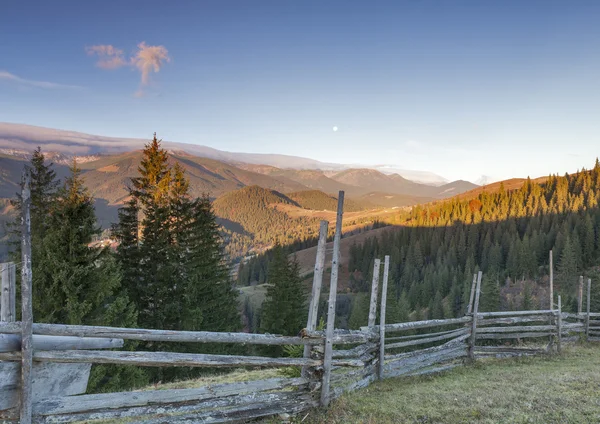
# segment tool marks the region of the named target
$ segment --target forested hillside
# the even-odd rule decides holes
[[[306,190],[304,191],[290,193],[286,196],[295,202],[304,209],[318,210],[337,211],[338,198],[327,194],[319,190]],[[345,199],[344,206],[344,211],[349,212],[361,211],[374,208],[374,206],[369,204],[366,202],[360,202],[349,199]]]
[[[392,320],[408,318],[407,312],[412,312],[414,317],[440,318],[461,315],[465,311],[473,274],[480,269],[484,272],[482,310],[488,310],[533,307],[548,307],[547,283],[549,250],[553,249],[557,291],[562,294],[568,309],[573,307],[575,288],[580,274],[598,276],[596,269],[600,252],[600,211],[597,204],[600,199],[600,164],[598,160],[591,171],[583,170],[573,175],[551,176],[543,183],[535,183],[528,179],[519,189],[507,191],[502,184],[496,192],[482,192],[475,198],[450,200],[434,205],[416,207],[401,223],[402,227],[379,240],[373,239],[352,247],[349,268],[353,273],[351,277],[355,291],[368,291],[374,258],[391,255],[391,279],[389,300],[391,304]],[[354,314],[364,314],[359,304]]]

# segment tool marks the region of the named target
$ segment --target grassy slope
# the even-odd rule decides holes
[[[480,361],[476,366],[459,368],[439,376],[384,380],[360,391],[346,395],[333,402],[327,411],[312,411],[303,423],[448,423],[585,423],[600,422],[600,345],[569,347],[562,356]]]

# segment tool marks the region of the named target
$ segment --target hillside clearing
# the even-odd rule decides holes
[[[297,423],[304,418],[303,423],[488,423],[584,423],[600,422],[600,345],[570,347],[561,356],[509,359],[480,360],[475,366],[461,367],[439,376],[390,379],[372,385],[365,389],[343,396],[332,403],[327,411],[313,411],[306,417],[297,417]]]

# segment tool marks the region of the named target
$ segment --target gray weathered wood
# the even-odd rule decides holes
[[[312,331],[316,329],[317,324],[318,312],[324,269],[328,228],[328,221],[322,220],[320,224],[319,238],[317,248],[313,278],[313,283],[306,329]],[[311,349],[309,345],[304,345],[304,358],[309,358]],[[309,371],[305,366],[302,370],[302,376],[307,377]]]
[[[554,316],[556,312],[552,310],[534,310],[530,311],[510,311],[488,312],[479,312],[477,315],[478,319],[485,318],[509,317],[514,316],[514,317],[521,316],[525,316],[529,315],[534,316],[539,315],[548,317],[549,316]]]
[[[368,343],[362,344],[354,348],[346,350],[334,350],[332,356],[332,357],[337,359],[342,358],[348,358],[359,357],[365,354],[374,352],[379,348],[375,343]]]
[[[392,342],[408,340],[413,340],[417,339],[433,337],[448,334],[454,333],[457,329],[452,330],[443,331],[425,334],[419,334],[403,336],[393,337],[386,337],[386,342]]]
[[[427,357],[417,358],[410,364],[402,363],[387,363],[385,369],[385,378],[402,376],[433,365],[450,361],[467,356],[468,356],[468,348],[464,346],[460,346],[450,350],[439,352],[434,355],[428,355]]]
[[[553,294],[553,252],[551,249],[549,252],[549,309],[552,310],[554,309]]]
[[[425,375],[436,374],[444,372],[452,369],[462,365],[461,363],[456,363],[454,364],[450,364],[432,368],[424,369],[426,370],[421,370],[405,374],[404,377],[419,376]]]
[[[152,366],[217,367],[231,367],[256,366],[265,367],[310,366],[317,366],[322,365],[322,361],[305,358],[276,358],[249,356],[176,353],[170,352],[113,351],[79,350],[67,350],[63,351],[35,351],[33,357],[37,361],[59,362],[66,363],[93,363]],[[12,351],[11,353],[0,353],[0,360],[6,360],[10,361],[19,360],[21,355]]]
[[[587,286],[586,313],[585,330],[586,336],[586,338],[589,342],[589,336],[590,318],[591,314],[590,313],[590,309],[591,287],[591,279],[588,278]]]
[[[440,319],[406,322],[402,323],[386,324],[385,328],[386,332],[406,331],[425,328],[438,327],[449,325],[463,324],[471,321],[472,317],[466,316],[465,317],[448,319]],[[361,327],[361,331],[367,332],[371,330],[379,333],[379,326],[377,325],[371,329],[368,327]]]
[[[391,360],[386,363],[386,368],[390,369],[407,368],[409,367],[414,368],[415,366],[422,367],[422,363],[426,362],[431,365],[433,363],[445,361],[449,354],[451,356],[456,352],[466,353],[466,346],[463,344],[456,344],[450,346],[445,349],[424,354],[397,360]]]
[[[199,331],[180,331],[111,327],[36,323],[32,325],[34,334],[60,336],[92,337],[113,338],[131,340],[174,342],[212,343],[231,343],[273,345],[301,345],[306,344],[313,345],[322,343],[322,333],[313,332],[311,337],[294,337],[269,334],[235,333]],[[5,323],[0,323],[0,333],[11,334],[17,334],[21,332],[21,322]]]
[[[473,311],[473,319],[471,325],[471,336],[469,344],[468,356],[472,361],[474,358],[474,348],[476,343],[477,335],[477,329],[478,311],[481,288],[482,273],[483,272],[479,271],[477,280]]]
[[[198,401],[193,401],[169,404],[148,405],[115,409],[108,407],[106,409],[68,414],[59,414],[42,418],[41,422],[88,422],[96,420],[104,420],[127,419],[127,423],[160,423],[183,422],[206,423],[246,421],[253,418],[287,412],[294,413],[316,406],[311,394],[302,394],[289,392],[267,392],[243,394]]]
[[[380,320],[380,342],[379,363],[378,376],[381,381],[384,377],[384,373],[383,366],[384,368],[385,350],[385,332],[386,312],[387,292],[389,272],[389,266],[390,258],[387,254],[384,259],[384,271],[382,289],[381,297]]]
[[[498,318],[478,319],[477,326],[482,327],[499,324],[518,324],[536,322],[548,322],[548,317],[539,315],[537,316],[508,317],[502,318]]]
[[[580,314],[582,313],[583,290],[583,277],[582,274],[579,278],[578,296],[577,299],[577,313]]]
[[[558,295],[558,307],[557,328],[557,352],[561,354],[562,344],[562,308],[561,297],[562,296]]]
[[[477,346],[475,350],[478,352],[501,353],[522,353],[539,354],[546,353],[545,349],[539,348],[524,348],[516,347],[494,346]]]
[[[335,311],[337,292],[337,287],[339,267],[339,257],[343,215],[344,191],[339,191],[336,224],[336,231],[334,237],[333,253],[332,262],[329,299],[325,344],[325,350],[323,366],[323,376],[320,402],[321,406],[328,406],[330,399],[330,387],[331,365],[333,346],[333,340],[335,321]]]
[[[552,331],[556,328],[556,326],[550,325],[539,325],[537,326],[522,326],[500,327],[489,327],[477,328],[477,334],[492,333],[509,333],[520,332],[545,331],[545,332]]]
[[[475,288],[476,288],[477,274],[473,274],[473,278],[472,285],[471,289],[469,302],[467,311],[467,315],[471,314],[473,305]]]
[[[87,386],[91,368],[91,364],[80,363],[72,364],[66,363],[62,364],[41,362],[34,362],[32,370],[32,397],[34,408],[37,402],[49,397],[68,396],[85,393]],[[19,404],[20,374],[20,364],[16,362],[0,362],[0,411],[12,408],[17,408]]]
[[[451,333],[441,335],[432,337],[402,342],[394,343],[385,346],[386,349],[395,349],[405,347],[432,343],[438,341],[450,339],[460,336],[464,334],[470,333],[469,328],[460,328],[462,329],[455,330]]]
[[[477,334],[477,340],[496,339],[510,339],[533,338],[546,337],[555,335],[555,332],[525,332],[521,333],[495,333]]]
[[[84,349],[106,349],[123,347],[123,339],[91,338],[84,338],[69,336],[53,336],[33,335],[33,350],[61,350]],[[21,336],[14,334],[0,334],[0,352],[9,352],[21,350]]]
[[[380,259],[376,258],[374,261],[372,284],[371,292],[369,313],[368,320],[368,326],[373,327],[376,322],[376,313],[378,297],[378,289],[380,269]]]
[[[30,424],[32,417],[32,357],[33,353],[32,334],[33,313],[32,310],[32,280],[30,214],[31,199],[30,196],[30,176],[27,170],[23,173],[23,186],[21,194],[22,208],[21,261],[21,314],[22,318],[21,339],[21,373],[20,402],[19,407],[21,424]]]
[[[375,340],[378,340],[379,336],[378,331],[378,325],[376,334],[374,331],[350,330],[346,330],[338,329],[334,330],[332,341],[334,345],[339,344],[352,344],[363,343]],[[321,331],[311,331],[311,332],[304,330],[303,336],[310,339],[322,341],[325,337],[325,332]],[[368,329],[368,327],[364,327],[362,328]]]
[[[5,322],[12,322],[16,320],[16,265],[12,262],[11,262],[1,264],[1,281],[0,304],[0,321]]]
[[[386,355],[386,359],[389,360],[399,359],[413,357],[418,356],[429,353],[441,351],[460,344],[466,344],[464,343],[470,336],[470,331],[469,333],[458,337],[443,344],[438,346],[417,350],[413,351],[390,355]]]
[[[301,386],[307,384],[309,380],[302,378],[287,379],[283,378],[272,379],[234,383],[216,384],[195,388],[108,393],[85,395],[74,397],[59,397],[51,398],[38,402],[34,406],[34,413],[41,415],[67,414],[107,409],[115,409],[151,405],[162,405],[172,403],[194,401],[200,401],[222,397],[263,392],[273,390],[280,390],[288,387]]]

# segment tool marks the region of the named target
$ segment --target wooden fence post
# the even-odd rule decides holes
[[[31,201],[30,196],[30,176],[27,170],[24,174],[22,192],[22,228],[21,287],[22,328],[21,337],[21,369],[20,406],[20,424],[31,424],[32,416],[32,357],[33,353],[32,334],[32,325],[33,321],[32,312],[32,281],[31,258],[30,210]]]
[[[306,329],[313,332],[316,328],[318,316],[318,309],[322,284],[326,250],[326,245],[328,229],[328,221],[322,220],[320,223],[320,227],[315,264],[314,268],[313,283],[311,297],[309,305],[309,309]],[[304,358],[310,358],[311,354],[311,346],[305,344],[304,351]],[[308,377],[308,370],[306,366],[302,370],[302,377]]]
[[[344,197],[344,191],[339,191],[336,224],[336,230],[334,239],[332,263],[328,309],[324,356],[323,365],[323,377],[320,402],[322,406],[328,406],[330,399],[330,381],[332,364],[333,344],[333,340],[335,321],[335,312],[336,302],[340,244],[342,228],[343,209]]]
[[[549,309],[552,310],[554,309],[553,296],[553,254],[552,250],[550,250],[549,255]]]
[[[386,311],[387,291],[389,271],[389,264],[390,258],[387,254],[384,259],[384,268],[382,288],[381,296],[380,319],[380,345],[378,373],[379,378],[381,381],[384,377],[384,370],[385,348],[385,333]]]
[[[562,338],[562,310],[561,297],[562,296],[558,295],[558,306],[557,327],[557,353],[561,354]]]
[[[0,322],[12,322],[16,321],[16,265],[12,262],[11,262],[1,264],[1,276],[0,313]]]
[[[368,319],[368,327],[372,327],[375,326],[376,318],[376,313],[378,297],[378,288],[380,268],[380,259],[375,259],[374,262],[372,285],[369,314]]]
[[[590,314],[590,310],[591,288],[591,280],[592,279],[588,278],[587,291],[587,301],[586,316],[585,329],[586,341],[589,341],[589,334]]]
[[[582,310],[583,290],[583,276],[580,276],[579,279],[578,300],[577,298],[578,315],[580,315],[582,314]]]
[[[477,322],[478,306],[479,308],[480,291],[482,276],[482,271],[478,271],[475,295],[474,303],[472,320],[471,335],[469,345],[468,357],[472,360],[474,360],[474,351],[476,340]]]
[[[551,249],[549,252],[549,308],[552,312],[554,310],[553,295],[553,252]],[[550,336],[548,345],[546,349],[547,351],[551,351],[553,347],[554,343],[554,336]],[[552,316],[549,320],[549,325],[554,324]]]
[[[473,305],[474,295],[476,284],[477,278],[477,274],[473,274],[473,278],[471,290],[470,295],[469,303],[467,311],[467,315],[471,314]]]

